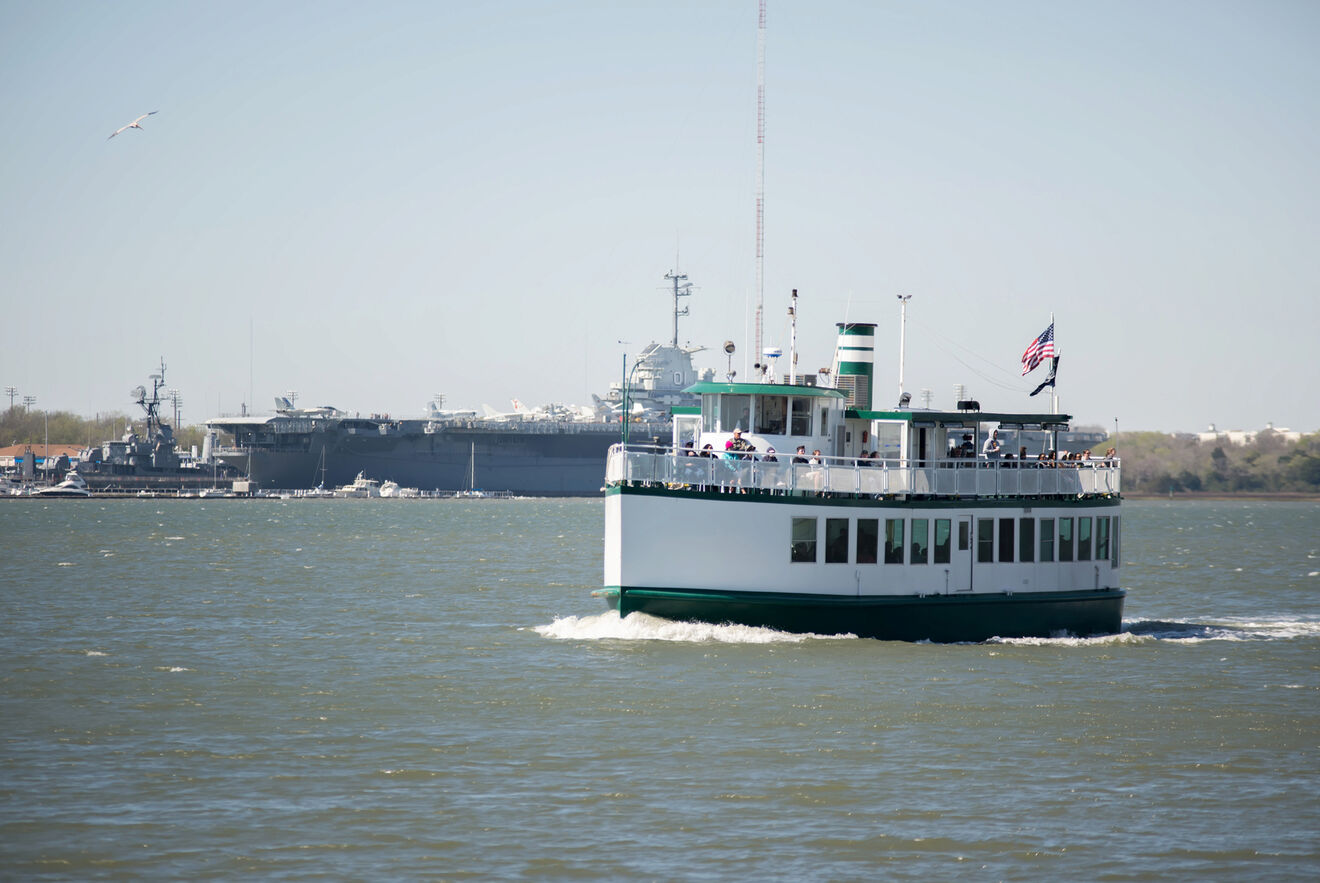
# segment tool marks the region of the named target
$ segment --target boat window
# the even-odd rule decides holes
[[[885,526],[885,564],[904,564],[904,519],[886,519]]]
[[[910,564],[927,564],[929,560],[929,521],[925,519],[913,519],[911,523],[911,533],[912,535]]]
[[[1096,560],[1103,561],[1109,557],[1109,518],[1106,516],[1096,517]]]
[[[750,433],[750,418],[751,396],[747,395],[724,395],[721,400],[720,419],[720,429],[724,432],[731,432],[737,428]]]
[[[874,435],[875,449],[880,459],[899,459],[901,455],[901,449],[903,430],[904,425],[900,423],[886,422],[877,422],[874,426]]]
[[[1073,518],[1059,518],[1058,523],[1058,561],[1063,562],[1071,562],[1073,558]]]
[[[826,518],[825,557],[826,563],[848,563],[849,541],[849,518]]]
[[[1019,562],[1034,562],[1035,540],[1035,522],[1033,518],[1026,517],[1019,519]]]
[[[1091,561],[1092,521],[1091,517],[1081,517],[1078,520],[1077,543],[1078,561]]]
[[[977,519],[977,561],[983,563],[994,562],[994,519],[986,518]]]
[[[813,517],[793,517],[791,523],[791,562],[798,563],[815,563],[817,559],[816,545],[817,519]]]
[[[787,424],[787,396],[759,396],[756,418],[756,430],[757,434],[784,435]]]
[[[1010,563],[1014,561],[1014,534],[1015,518],[1000,518],[999,526],[998,561]]]
[[[705,393],[702,397],[702,432],[718,432],[719,424],[718,420],[719,414],[720,396]]]
[[[822,406],[820,411],[819,434],[823,436],[828,434],[829,430],[829,406]]]
[[[859,518],[857,522],[857,537],[856,564],[873,564],[877,562],[879,531],[879,519],[871,519]]]
[[[958,551],[965,552],[969,550],[969,534],[970,528],[968,520],[959,520]]]
[[[790,397],[791,414],[790,435],[797,436],[812,436],[811,403],[810,399],[803,397]]]
[[[1121,518],[1116,516],[1111,519],[1112,526],[1111,529],[1111,565],[1116,568],[1120,566],[1120,526]]]
[[[1040,563],[1052,563],[1054,559],[1054,519],[1042,518],[1040,522]]]
[[[934,563],[939,564],[946,564],[951,562],[951,519],[935,519],[934,551]]]

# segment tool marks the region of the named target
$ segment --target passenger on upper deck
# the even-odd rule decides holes
[[[988,460],[995,460],[999,459],[1001,451],[1001,446],[998,437],[998,431],[996,428],[987,438],[983,445],[983,456]]]
[[[804,444],[797,447],[796,454],[791,461],[794,463],[800,463],[804,464],[808,462],[806,456],[806,452]]]
[[[740,429],[735,428],[732,438],[727,441],[725,446],[726,452],[730,454],[731,458],[743,458],[751,448],[748,442],[742,438]]]

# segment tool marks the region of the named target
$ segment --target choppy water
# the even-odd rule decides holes
[[[1123,634],[1103,639],[1024,640],[974,645],[905,644],[616,618],[588,595],[601,579],[600,501],[258,501],[62,500],[0,502],[0,877],[7,879],[891,879],[1316,879],[1320,867],[1320,504],[1130,502],[1125,508],[1123,583],[1130,589]]]

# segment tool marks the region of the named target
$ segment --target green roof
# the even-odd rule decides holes
[[[830,388],[782,384],[699,382],[683,390],[688,393],[701,394],[775,395],[786,395],[846,399],[846,393],[841,390]]]

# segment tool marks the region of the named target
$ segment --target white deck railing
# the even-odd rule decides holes
[[[607,485],[623,482],[707,490],[735,490],[754,489],[776,493],[830,493],[868,496],[911,495],[969,498],[1099,495],[1120,494],[1120,464],[1119,460],[1037,461],[946,459],[917,462],[898,460],[857,460],[853,458],[820,457],[820,464],[793,463],[790,455],[772,463],[761,459],[737,459],[676,455],[670,450],[644,446],[616,444],[610,448],[606,468]]]

